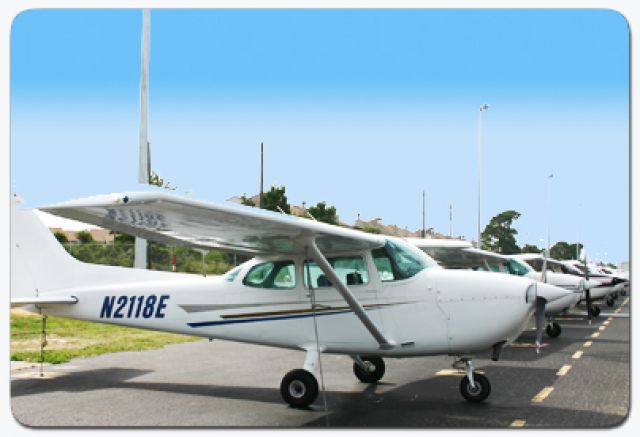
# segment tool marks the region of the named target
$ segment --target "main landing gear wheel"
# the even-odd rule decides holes
[[[611,297],[607,297],[606,301],[606,305],[609,307],[613,307],[615,303],[615,299],[614,298],[610,296]]]
[[[546,332],[548,336],[552,338],[556,338],[559,337],[562,331],[561,327],[558,323],[554,322],[553,323],[547,326],[546,328]]]
[[[620,295],[624,297],[627,296],[627,291],[623,289],[623,290],[620,291]]]
[[[377,383],[383,376],[385,372],[385,364],[382,358],[374,356],[361,357],[362,362],[367,366],[367,369],[363,369],[358,363],[354,363],[353,370],[356,377],[363,383]]]
[[[590,313],[592,317],[597,317],[600,315],[601,311],[600,307],[596,306],[592,306],[590,310]]]
[[[473,387],[467,376],[462,379],[460,385],[460,390],[463,397],[468,401],[475,403],[482,402],[487,399],[491,392],[491,385],[488,379],[484,375],[477,373],[473,373],[474,385]]]
[[[319,389],[317,380],[313,374],[303,369],[299,369],[291,371],[285,375],[281,382],[280,391],[283,398],[290,406],[297,408],[306,408],[315,401],[318,395]]]

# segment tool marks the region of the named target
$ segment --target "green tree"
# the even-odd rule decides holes
[[[262,208],[270,211],[280,212],[279,208],[287,214],[290,214],[290,209],[285,192],[286,190],[284,186],[278,187],[272,185],[270,191],[263,193],[263,203]]]
[[[381,234],[381,230],[379,228],[369,225],[365,225],[362,229],[363,232],[374,234]]]
[[[537,254],[541,253],[543,249],[540,248],[535,245],[530,244],[526,244],[522,247],[521,252],[524,253],[537,253]]]
[[[114,232],[114,244],[129,245],[134,245],[135,243],[135,237],[130,235],[116,232]]]
[[[555,244],[550,250],[550,257],[555,259],[562,260],[568,260],[577,259],[577,253],[581,250],[583,246],[579,243],[570,244],[564,241],[560,241]]]
[[[83,230],[76,233],[76,237],[78,241],[82,244],[86,244],[95,242],[90,232],[85,230]]]
[[[483,249],[488,250],[502,254],[516,254],[521,252],[516,242],[517,229],[512,228],[513,222],[519,218],[521,214],[513,210],[507,210],[493,217],[487,225],[481,235],[481,244]]]
[[[309,207],[307,210],[315,219],[321,222],[337,225],[339,224],[337,215],[336,208],[333,206],[327,208],[326,202],[322,201],[324,202],[320,202],[315,206]]]
[[[62,244],[66,244],[68,243],[68,239],[65,233],[64,233],[60,231],[55,231],[54,234],[55,238]]]
[[[244,195],[242,196],[241,197],[241,204],[247,206],[255,207],[256,205],[254,201],[250,198],[248,198]]]

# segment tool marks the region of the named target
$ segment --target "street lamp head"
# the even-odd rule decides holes
[[[483,112],[481,111],[485,111],[489,109],[489,105],[488,104],[484,104],[484,105],[480,107],[480,111]]]

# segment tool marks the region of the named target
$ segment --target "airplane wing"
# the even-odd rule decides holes
[[[257,254],[308,254],[319,266],[361,321],[384,350],[392,348],[397,344],[385,336],[367,314],[362,306],[346,285],[342,283],[322,252],[335,252],[377,248],[385,245],[386,241],[384,237],[304,219],[247,207],[234,207],[199,201],[162,193],[140,193],[116,194],[90,197],[49,206],[41,209],[49,213],[111,229],[147,239],[172,244],[179,244]]]
[[[224,250],[249,254],[304,254],[304,245],[300,242],[313,235],[320,250],[334,252],[375,248],[385,245],[385,239],[380,236],[300,218],[244,206],[230,206],[200,201],[163,193],[143,192],[104,195],[74,200],[41,208],[42,210],[59,216],[84,222],[154,241],[171,245],[186,245],[202,248]]]

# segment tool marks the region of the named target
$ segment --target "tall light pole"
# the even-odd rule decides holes
[[[549,254],[550,250],[550,233],[551,211],[550,192],[551,182],[551,178],[552,180],[554,176],[555,175],[551,174],[547,177],[547,216],[548,214],[547,221],[547,254]]]
[[[422,230],[421,234],[423,239],[426,238],[426,191],[423,190],[423,196],[422,221]]]
[[[478,126],[478,182],[477,187],[478,191],[477,196],[477,239],[476,248],[480,248],[481,234],[481,194],[482,172],[482,114],[489,109],[489,104],[485,104],[480,107],[479,113]]]
[[[148,137],[148,79],[150,48],[150,9],[143,9],[143,15],[141,41],[141,67],[140,90],[140,118],[139,141],[139,163],[138,182],[141,184],[149,184],[150,174],[150,155]],[[134,261],[134,268],[148,269],[147,250],[147,240],[137,237],[135,238]]]

